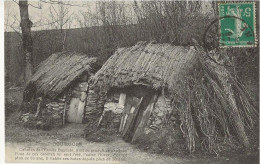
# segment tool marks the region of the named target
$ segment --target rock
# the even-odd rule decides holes
[[[50,105],[52,107],[59,107],[59,104],[56,102],[51,102]]]
[[[65,102],[65,98],[58,98],[58,101],[63,102]]]
[[[152,132],[153,130],[149,128],[145,128],[144,131],[146,135]]]
[[[59,107],[53,107],[55,108],[51,108],[56,111],[60,111]]]
[[[171,116],[171,120],[173,121],[178,120],[173,116]]]
[[[164,115],[164,114],[161,110],[157,115],[159,117],[165,116]]]
[[[36,126],[39,126],[44,123],[42,121],[38,121],[36,124]]]
[[[159,119],[155,121],[154,124],[159,125],[163,122]]]
[[[154,111],[156,113],[158,113],[160,110],[157,106]]]
[[[159,130],[159,127],[155,125],[151,125],[149,128],[153,130]]]

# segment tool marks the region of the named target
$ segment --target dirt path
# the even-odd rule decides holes
[[[84,125],[80,124],[70,124],[65,127],[59,129],[48,131],[26,129],[17,124],[10,124],[6,123],[6,161],[16,161],[24,162],[32,160],[36,162],[44,161],[55,162],[61,161],[58,159],[54,159],[53,153],[57,153],[59,152],[63,155],[60,157],[68,157],[69,160],[75,162],[84,162],[95,163],[93,162],[103,163],[105,159],[109,159],[109,163],[118,163],[137,164],[141,163],[152,164],[164,163],[181,164],[192,163],[196,164],[211,163],[219,164],[240,163],[244,163],[246,159],[242,160],[238,158],[231,159],[223,158],[206,158],[202,159],[194,158],[180,158],[144,152],[134,147],[134,145],[127,143],[120,139],[112,142],[103,143],[91,142],[84,139],[83,134]],[[27,152],[29,152],[28,159],[22,159],[19,157],[25,157]],[[249,162],[247,160],[247,164],[256,163],[255,161]],[[117,151],[121,151],[120,158]],[[31,155],[37,151],[38,154]],[[95,158],[90,159],[90,155]],[[108,149],[111,152],[107,152]],[[65,150],[68,153],[64,153]],[[55,154],[56,158],[57,154]]]
[[[132,145],[121,140],[120,139],[113,142],[105,143],[98,143],[86,141],[83,137],[83,133],[84,125],[76,124],[71,124],[63,128],[56,130],[47,131],[37,130],[31,130],[20,127],[17,127],[17,125],[9,126],[6,127],[6,151],[8,155],[13,157],[9,158],[11,161],[16,156],[14,152],[22,152],[21,150],[25,149],[30,151],[37,148],[56,149],[64,150],[69,148],[86,149],[93,151],[108,150],[126,150],[126,159],[119,163],[135,163],[133,164],[142,163],[159,163],[185,163],[186,160],[158,155],[146,153],[134,148]],[[113,153],[106,153],[105,157],[106,156],[113,156]],[[71,144],[73,146],[67,146]]]

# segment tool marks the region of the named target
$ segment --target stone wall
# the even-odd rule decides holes
[[[174,119],[174,115],[172,115],[176,112],[172,111],[177,109],[172,108],[172,105],[171,101],[168,97],[161,95],[160,97],[159,95],[157,102],[156,102],[153,110],[149,120],[146,128],[145,129],[145,133],[149,133],[150,131],[154,131],[159,130],[166,126],[168,121],[173,121]]]
[[[67,117],[68,112],[70,107],[70,102],[71,98],[81,98],[81,96],[82,92],[86,92],[87,91],[85,87],[85,86],[87,82],[78,82],[68,90],[67,90],[66,94],[65,94],[54,100],[50,101],[49,100],[47,104],[46,102],[46,108],[42,110],[42,116],[45,120],[47,119],[51,119],[54,127],[61,126],[66,123]],[[65,101],[66,103],[66,109],[64,109],[65,107]],[[65,116],[64,114],[65,111]]]
[[[53,127],[58,127],[63,125],[64,113],[64,111],[66,96],[64,95],[65,96],[61,96],[61,98],[59,98],[51,102],[46,104],[46,108],[42,110],[42,116],[44,120],[50,120],[52,124]]]
[[[87,96],[87,99],[85,107],[85,121],[88,121],[90,119],[95,119],[101,116],[102,112],[103,112],[104,106],[106,99],[106,93],[102,92],[100,93],[98,93],[93,89],[91,84],[90,84]]]

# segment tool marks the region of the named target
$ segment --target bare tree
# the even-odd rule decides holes
[[[193,1],[195,2],[190,2],[170,1],[164,0],[162,1],[134,1],[132,6],[134,11],[137,18],[140,34],[146,40],[155,40],[159,42],[165,42],[177,44],[184,44],[192,38],[187,35],[196,34],[193,30],[196,28],[190,28],[191,24],[193,26],[200,24],[194,21],[198,18],[204,18],[197,16],[200,14],[201,2]],[[189,28],[188,31],[184,29]]]
[[[62,49],[65,49],[65,43],[67,36],[66,30],[63,29],[66,28],[70,28],[70,16],[68,10],[71,6],[83,7],[86,5],[83,3],[79,5],[73,3],[73,4],[59,0],[41,0],[37,2],[31,2],[27,0],[11,0],[19,6],[20,12],[20,19],[16,17],[16,14],[7,13],[7,17],[5,23],[5,31],[9,28],[14,31],[22,38],[24,59],[24,69],[25,69],[23,73],[24,81],[28,81],[31,77],[32,76],[33,64],[33,41],[32,34],[31,32],[33,27],[36,28],[40,27],[43,28],[50,29],[56,23],[58,23],[59,27],[60,30],[61,28],[62,37],[61,41],[62,47]],[[42,22],[42,20],[37,21],[34,25],[30,19],[29,13],[28,10],[29,6],[38,9],[42,9],[42,3],[45,3],[51,5],[58,5],[60,10],[58,19],[54,21],[49,21],[48,23],[44,22]],[[11,19],[8,18],[13,18]]]
[[[70,29],[71,21],[71,16],[74,14],[69,12],[71,7],[69,2],[65,3],[61,1],[63,0],[58,0],[56,4],[53,4],[51,3],[49,8],[51,20],[51,22],[54,22],[51,25],[55,28],[60,30],[61,37],[60,41],[62,46],[62,50],[65,50],[66,48],[65,44],[67,36],[67,30],[63,30],[65,29],[63,28]]]

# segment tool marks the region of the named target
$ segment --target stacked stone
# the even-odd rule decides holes
[[[99,111],[103,111],[105,102],[106,102],[106,93],[105,92],[101,92],[98,99],[97,104],[97,108]]]
[[[113,122],[117,124],[118,123],[120,123],[121,117],[121,113],[115,113],[114,115]]]
[[[121,118],[122,114],[120,113],[113,113],[112,117],[113,115],[113,127],[117,129],[119,129],[120,125]]]
[[[120,125],[122,115],[124,107],[124,106],[117,104],[119,103],[111,102],[106,102],[104,106],[104,117],[111,117],[111,119],[108,119],[112,122],[107,122],[107,124],[109,124],[113,125],[114,128],[118,129]]]
[[[122,114],[123,112],[124,106],[120,106],[118,103],[110,102],[106,102],[106,104],[104,106],[104,116],[106,119],[104,120],[108,120],[111,122],[106,122],[106,124],[113,125],[113,127],[118,128],[119,128]]]
[[[152,113],[152,117],[150,119],[149,124],[149,128],[153,130],[157,130],[161,129],[164,125],[163,124],[167,114],[171,113],[172,110],[171,105],[171,100],[165,97],[161,96],[160,96],[155,104],[154,109]]]
[[[97,117],[95,116],[101,113],[101,112],[97,107],[98,98],[98,94],[96,93],[95,92],[95,91],[90,89],[88,93],[85,113],[85,118],[88,119],[95,117]]]
[[[46,103],[47,110],[43,113],[43,117],[45,117],[49,119],[51,119],[53,124],[51,124],[55,127],[56,126],[62,126],[63,124],[63,117],[65,101],[65,96],[61,98],[60,98],[55,101],[51,102],[47,104]]]
[[[125,108],[122,106],[117,106],[117,108],[114,112],[113,110],[114,113],[113,118],[113,122],[116,124],[120,124],[121,119],[123,110]]]
[[[116,124],[120,124],[120,123],[124,109],[124,106],[122,105],[117,104],[116,107],[116,108],[117,109],[113,110],[114,116],[113,114],[114,118],[113,116],[113,122]]]

